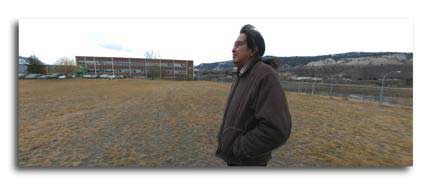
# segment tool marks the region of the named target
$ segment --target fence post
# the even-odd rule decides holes
[[[300,91],[300,83],[297,83],[297,90],[299,94]]]
[[[314,83],[312,85],[312,95],[314,95],[315,84],[315,80]]]
[[[332,98],[333,84],[330,84],[330,98]]]
[[[300,82],[300,93],[304,92],[303,91],[303,82]]]

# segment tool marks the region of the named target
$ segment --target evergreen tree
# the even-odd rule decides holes
[[[34,55],[33,55],[28,58],[29,62],[28,66],[27,67],[28,72],[31,73],[45,74],[46,71],[44,70],[44,66],[42,62]]]

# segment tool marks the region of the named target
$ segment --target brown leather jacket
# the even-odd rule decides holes
[[[219,133],[217,138],[219,143],[216,155],[228,163],[239,165],[259,165],[267,163],[271,158],[271,154],[272,150],[280,146],[286,142],[290,135],[291,129],[291,119],[285,94],[279,81],[277,72],[271,66],[259,61],[251,61],[244,72],[239,74],[232,84]]]

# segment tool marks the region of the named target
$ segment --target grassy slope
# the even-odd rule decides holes
[[[18,162],[21,167],[67,167],[71,166],[94,167],[116,166],[173,167],[209,167],[224,166],[224,162],[214,156],[217,145],[216,138],[230,85],[210,82],[182,82],[123,79],[119,80],[32,80],[19,81],[19,123]],[[288,102],[293,119],[293,131],[288,143],[277,149],[269,165],[275,167],[308,167],[312,166],[327,167],[344,166],[372,167],[383,166],[388,167],[412,165],[412,109],[382,106],[371,104],[292,93],[287,93]]]

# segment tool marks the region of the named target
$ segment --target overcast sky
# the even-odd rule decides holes
[[[144,57],[145,51],[153,51],[159,54],[162,59],[175,59],[194,60],[194,65],[218,61],[231,60],[231,52],[232,46],[238,35],[241,27],[246,24],[253,24],[264,37],[267,46],[265,55],[286,56],[305,56],[340,53],[356,51],[377,52],[385,51],[396,52],[413,52],[413,24],[407,19],[313,19],[309,18],[241,19],[206,19],[199,19],[19,19],[19,55],[27,57],[34,54],[45,63],[53,64],[61,57],[68,57],[73,58],[77,55],[93,56]]]

